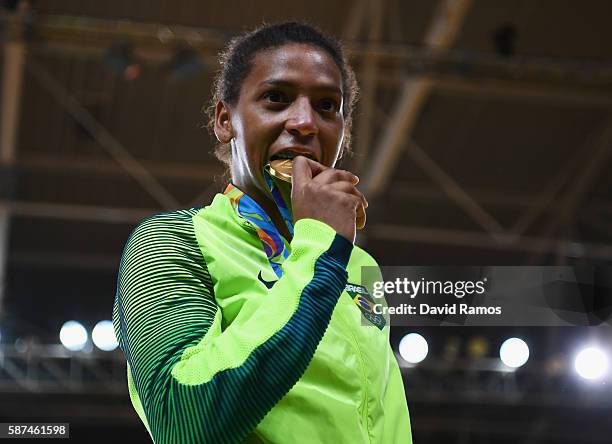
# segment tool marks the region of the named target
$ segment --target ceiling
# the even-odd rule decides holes
[[[26,40],[17,40],[27,54],[22,75],[13,159],[2,166],[0,200],[8,210],[5,255],[6,291],[1,301],[4,339],[36,334],[42,342],[54,341],[61,324],[71,317],[90,325],[110,317],[121,250],[132,228],[145,216],[169,209],[206,205],[224,186],[223,169],[211,153],[214,141],[203,126],[218,52],[229,37],[264,22],[303,18],[344,39],[361,87],[361,99],[355,114],[354,155],[341,165],[360,174],[370,203],[367,228],[357,238],[383,265],[609,263],[612,253],[612,181],[610,156],[612,149],[612,3],[605,0],[566,1],[552,0],[437,0],[334,1],[284,2],[134,0],[129,2],[62,1],[34,3],[33,31]],[[130,82],[110,71],[102,59],[112,44],[122,39],[131,40],[144,68],[141,76]],[[194,76],[178,81],[168,75],[167,64],[177,43],[189,43],[198,53],[204,68]],[[15,60],[4,51],[0,56],[0,65]]]
[[[215,55],[229,36],[267,20],[306,18],[345,39],[362,89],[355,125],[354,156],[342,165],[364,176],[370,203],[368,225],[358,239],[384,264],[486,262],[521,264],[578,260],[606,261],[612,251],[609,225],[612,208],[609,168],[612,67],[612,31],[605,19],[612,11],[610,2],[593,0],[583,3],[548,1],[445,1],[296,3],[289,13],[282,2],[269,1],[262,5],[246,2],[125,2],[115,5],[84,1],[38,2],[33,36],[27,47],[12,175],[13,188],[8,243],[8,287],[3,310],[53,330],[64,317],[73,316],[95,319],[109,316],[119,257],[128,234],[140,219],[163,209],[205,205],[224,185],[223,168],[212,155],[213,140],[203,126],[205,120],[202,108],[209,102]],[[144,65],[142,76],[130,82],[111,72],[103,62],[104,53],[118,38],[131,38]],[[179,82],[169,77],[165,64],[178,40],[185,38],[198,50],[205,67],[197,75]],[[513,55],[499,55],[491,36],[505,26],[514,26]],[[32,312],[25,300],[37,301],[42,293],[49,310]],[[447,5],[455,17],[445,23],[440,6]],[[175,40],[159,39],[168,28]],[[391,159],[387,166],[375,165],[382,158]],[[577,242],[583,246],[579,253],[569,247]],[[394,128],[399,116],[409,116]]]

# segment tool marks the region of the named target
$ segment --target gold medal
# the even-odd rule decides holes
[[[356,212],[356,228],[362,230],[365,226],[366,220],[366,216],[365,209],[363,205],[359,205]]]
[[[272,176],[276,177],[281,180],[286,182],[291,183],[292,165],[293,161],[290,159],[278,159],[270,162],[269,171]]]
[[[291,159],[277,159],[270,162],[269,167],[269,171],[271,175],[281,180],[286,182],[291,183],[292,168],[293,160]],[[357,209],[356,216],[356,228],[361,230],[365,227],[366,219],[366,215],[364,206],[360,205]]]

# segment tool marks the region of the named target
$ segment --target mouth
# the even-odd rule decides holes
[[[319,162],[319,160],[314,153],[304,149],[298,148],[288,148],[280,151],[274,154],[270,157],[269,161],[280,159],[287,159],[292,160],[299,155],[306,157],[314,161]]]

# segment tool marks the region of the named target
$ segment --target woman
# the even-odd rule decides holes
[[[355,303],[370,297],[361,283],[361,266],[377,266],[372,257],[354,244],[356,210],[368,204],[355,186],[359,179],[349,172],[333,168],[337,160],[349,145],[351,115],[357,87],[339,43],[307,25],[287,23],[264,26],[232,41],[221,57],[222,68],[215,83],[212,129],[221,144],[215,153],[230,166],[231,184],[206,207],[179,210],[150,217],[139,224],[128,239],[121,262],[113,316],[116,335],[127,360],[129,393],[134,407],[156,443],[227,442],[303,443],[406,443],[412,440],[402,379],[389,343],[389,325]],[[294,157],[292,186],[270,175],[268,164],[277,157]]]

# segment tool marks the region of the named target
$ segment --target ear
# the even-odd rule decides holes
[[[214,132],[219,142],[224,143],[229,143],[233,136],[233,132],[231,122],[231,117],[229,107],[222,101],[218,101],[215,107],[215,111]]]

